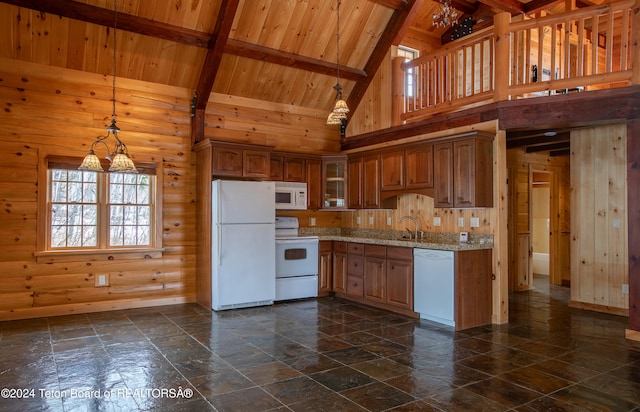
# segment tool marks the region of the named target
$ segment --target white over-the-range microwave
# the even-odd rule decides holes
[[[277,182],[275,184],[275,205],[277,210],[307,210],[307,184],[298,182]]]

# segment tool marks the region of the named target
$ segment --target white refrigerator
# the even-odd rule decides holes
[[[221,310],[274,304],[275,296],[275,186],[273,182],[239,181],[214,180],[212,187],[212,310]]]

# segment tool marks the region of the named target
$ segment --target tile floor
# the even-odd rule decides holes
[[[550,287],[537,279],[536,290],[510,296],[510,324],[455,332],[448,328],[333,299],[308,300],[265,307],[215,313],[192,304],[0,323],[0,388],[6,388],[0,397],[1,411],[148,411],[266,411],[437,411],[441,410],[524,411],[640,411],[640,352],[624,339],[626,318],[567,308],[568,288]]]

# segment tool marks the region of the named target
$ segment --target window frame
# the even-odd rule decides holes
[[[50,179],[50,169],[55,167],[73,169],[81,164],[83,158],[43,154],[39,159],[38,186],[45,190],[38,190],[38,218],[37,249],[34,255],[38,263],[47,263],[67,261],[92,260],[149,259],[162,257],[163,248],[162,241],[162,185],[160,179],[163,170],[161,163],[149,162],[136,162],[136,167],[142,173],[154,176],[151,183],[151,203],[150,246],[108,246],[108,237],[110,228],[108,214],[109,205],[108,198],[108,180],[104,174],[109,172],[98,173],[98,197],[97,201],[99,210],[97,243],[96,247],[62,248],[52,249],[50,244],[51,234]],[[107,171],[108,162],[102,165]]]

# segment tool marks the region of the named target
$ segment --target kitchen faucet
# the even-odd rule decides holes
[[[404,219],[408,219],[414,222],[415,226],[415,229],[413,235],[413,239],[417,241],[418,229],[418,223],[416,219],[414,217],[410,216],[406,215],[408,216],[404,216],[399,220],[400,224]],[[411,233],[407,227],[406,230],[410,232],[411,235]]]

